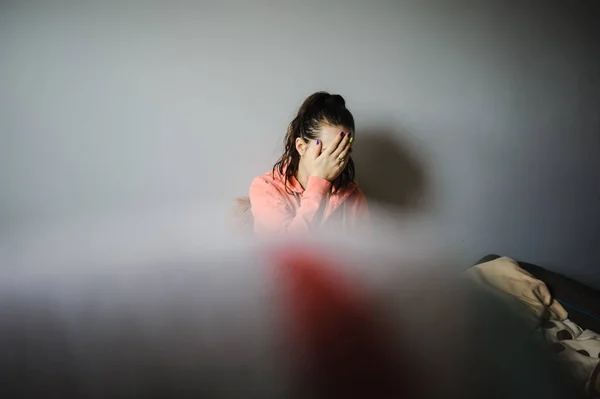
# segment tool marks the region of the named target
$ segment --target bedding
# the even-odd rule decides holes
[[[596,294],[591,288],[534,265],[526,264],[527,270],[511,258],[491,255],[484,258],[474,266],[464,271],[473,281],[504,297],[516,300],[521,306],[520,308],[534,327],[533,333],[538,341],[546,346],[586,395],[590,398],[600,398],[600,334],[588,327],[595,327],[597,319],[592,312],[598,305]],[[534,276],[544,277],[552,283],[552,291],[542,279]],[[556,298],[557,293],[569,299],[567,300]]]
[[[595,331],[600,333],[600,292],[581,283],[559,274],[530,263],[522,262],[517,261],[519,266],[536,278],[545,283],[551,294],[569,313],[569,319],[583,328]],[[500,258],[499,255],[491,254],[484,257],[476,263],[479,264]]]
[[[525,306],[529,310],[529,314],[535,321],[545,317],[549,317],[556,320],[563,320],[567,318],[567,312],[559,302],[553,299],[546,285],[541,281],[520,267],[516,261],[506,257],[502,257],[491,261],[482,263],[472,267],[466,272],[470,277],[474,279],[477,283],[487,285],[507,295],[516,299]]]
[[[555,353],[558,359],[570,372],[576,380],[583,382],[583,388],[590,398],[596,398],[600,397],[600,380],[599,375],[600,369],[599,365],[600,359],[600,335],[591,330],[584,330],[576,324],[567,319],[562,321],[552,320],[545,320],[537,331],[550,345],[551,351]]]

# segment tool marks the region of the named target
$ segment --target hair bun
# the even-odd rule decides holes
[[[298,112],[298,117],[302,118],[313,113],[317,110],[321,109],[326,104],[328,100],[331,95],[327,92],[321,91],[313,94],[306,98]]]
[[[345,101],[343,97],[341,95],[337,94],[330,94],[326,101],[329,104],[339,107],[345,107]]]
[[[345,100],[341,95],[335,94],[331,94],[322,90],[321,92],[317,92],[311,95],[304,101],[299,110],[297,116],[300,119],[313,114],[320,112],[326,107],[341,108],[345,108]]]

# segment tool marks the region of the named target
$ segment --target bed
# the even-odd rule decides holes
[[[600,292],[581,283],[559,274],[530,263],[518,261],[520,267],[526,270],[536,278],[542,281],[546,284],[554,298],[560,302],[569,313],[569,319],[583,328],[595,331],[600,333]],[[478,261],[476,264],[487,262],[501,257],[495,254],[489,254]]]

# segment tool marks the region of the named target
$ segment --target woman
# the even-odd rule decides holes
[[[354,137],[354,118],[346,106],[343,97],[325,92],[317,92],[307,98],[290,124],[284,142],[284,153],[274,166],[272,171],[255,178],[249,191],[255,233],[262,234],[288,232],[301,233],[310,232],[327,226],[345,230],[359,227],[370,221],[365,197],[355,181],[355,169],[351,154]]]

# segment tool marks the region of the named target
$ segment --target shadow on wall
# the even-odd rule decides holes
[[[402,212],[421,211],[430,206],[429,182],[425,166],[398,132],[364,129],[361,133],[357,142],[361,144],[354,147],[353,155],[357,170],[357,178],[362,189],[369,200]]]

